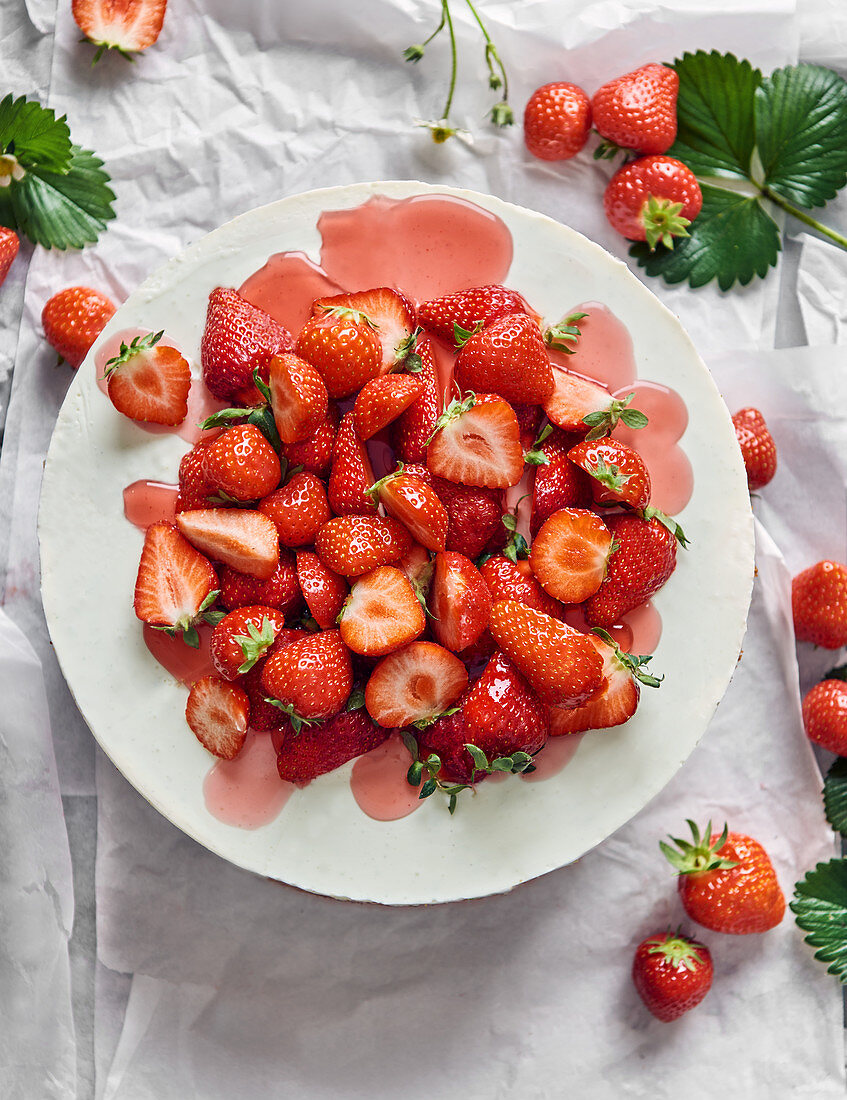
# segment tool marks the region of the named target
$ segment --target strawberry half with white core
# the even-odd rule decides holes
[[[360,578],[354,583],[339,619],[341,638],[352,651],[364,656],[384,656],[410,643],[422,633],[426,625],[425,612],[406,575],[394,566],[382,566]]]
[[[369,290],[317,299],[313,305],[312,317],[329,308],[342,307],[365,314],[374,327],[381,346],[381,374],[401,369],[415,370],[420,368],[420,361],[415,352],[417,333],[414,308],[405,296],[391,288],[382,287]]]
[[[631,394],[623,399],[614,398],[604,386],[567,371],[553,362],[554,392],[543,404],[546,415],[552,423],[567,432],[578,432],[590,440],[610,434],[619,421],[634,429],[643,428],[648,422],[648,418],[638,410],[630,408]],[[591,430],[586,433],[586,426]]]
[[[593,634],[587,636],[594,645],[603,660],[603,682],[601,688],[586,703],[572,708],[552,707],[550,713],[550,736],[614,727],[625,722],[636,712],[640,696],[640,684],[658,688],[662,680],[647,673],[644,666],[651,660],[651,656],[636,656],[623,651],[605,630],[595,629]]]
[[[89,42],[98,47],[94,59],[95,63],[107,49],[113,49],[132,61],[131,54],[146,49],[156,42],[161,31],[166,10],[167,0],[72,0],[72,14],[75,21]]]
[[[134,420],[172,426],[181,424],[187,414],[187,402],[191,381],[189,364],[176,348],[160,344],[164,331],[135,338],[128,345],[122,341],[118,354],[107,362],[104,375],[108,383],[108,395],[115,408],[124,415]]]
[[[218,595],[217,575],[210,561],[195,549],[171,523],[156,523],[147,528],[137,575],[134,597],[134,612],[140,620],[171,635],[181,634],[185,642],[195,648],[200,644],[195,624],[204,611],[210,607]]]
[[[449,524],[447,511],[432,487],[419,477],[407,472],[401,463],[400,469],[387,475],[374,485],[370,492],[376,502],[381,502],[390,516],[402,523],[416,541],[431,551],[444,550]]]
[[[494,284],[451,293],[422,304],[418,309],[418,319],[427,330],[451,346],[456,340],[457,330],[469,333],[482,329],[508,314],[532,314],[526,302],[518,293],[503,286]]]
[[[184,511],[176,517],[178,528],[190,543],[217,561],[262,580],[270,579],[279,562],[279,541],[276,527],[270,518],[257,511],[229,508],[213,508]]]
[[[460,348],[455,365],[456,380],[462,389],[497,394],[513,404],[536,404],[550,397],[554,388],[552,369],[537,323],[524,313],[505,316],[495,321],[481,331],[460,337]]]
[[[185,711],[187,723],[199,741],[211,753],[223,760],[233,760],[244,746],[250,718],[250,706],[248,696],[242,689],[215,676],[206,676],[195,682],[189,693]]]
[[[535,577],[549,595],[567,604],[579,604],[598,590],[605,575],[610,556],[613,552],[612,534],[601,518],[591,511],[576,508],[557,511],[542,526],[531,546],[529,562]]]
[[[651,494],[651,481],[648,469],[640,455],[629,446],[615,439],[609,438],[580,443],[568,452],[569,459],[590,475],[594,501],[598,504],[610,504],[621,503],[637,509],[646,507],[649,503]]]
[[[239,400],[251,405],[262,399],[253,382],[253,369],[265,370],[273,355],[292,350],[294,342],[291,334],[266,313],[251,304],[233,289],[218,287],[210,293],[201,347],[201,362],[204,380],[208,388],[215,396],[225,400]]]
[[[517,484],[523,474],[524,464],[518,421],[510,405],[503,399],[494,395],[470,393],[463,398],[454,400],[438,420],[427,450],[426,463],[432,473],[447,480],[469,486],[504,488]]]
[[[462,661],[443,647],[427,641],[416,641],[386,657],[373,669],[365,690],[365,705],[372,718],[382,726],[396,728],[408,725],[429,724],[454,705],[468,685],[468,673]]]
[[[283,444],[310,440],[327,416],[328,400],[326,387],[318,371],[310,364],[292,353],[286,353],[271,358],[268,370],[268,382],[272,411],[280,439]]]

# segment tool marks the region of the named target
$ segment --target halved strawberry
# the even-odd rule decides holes
[[[277,567],[268,579],[263,580],[227,566],[223,567],[220,574],[221,591],[220,604],[231,610],[241,607],[259,605],[277,608],[283,615],[294,615],[302,606],[302,598],[293,556],[289,551],[281,551]]]
[[[321,628],[325,630],[334,627],[349,593],[349,588],[345,578],[327,567],[313,551],[302,550],[296,552],[297,575],[302,593],[310,613]]]
[[[187,723],[199,741],[209,752],[222,759],[230,760],[237,756],[244,744],[250,717],[249,698],[242,689],[215,676],[206,676],[195,682],[189,693],[185,711]]]
[[[334,445],[341,415],[337,405],[330,401],[326,417],[310,439],[292,444],[283,444],[282,452],[289,464],[289,468],[301,466],[304,471],[313,473],[324,480],[328,475],[331,467]]]
[[[391,429],[391,440],[398,460],[408,463],[425,463],[428,443],[442,410],[442,398],[431,343],[426,338],[418,340],[417,351],[422,363],[421,370],[414,376],[425,384],[423,392],[393,423]]]
[[[413,541],[405,529],[397,520],[375,516],[341,516],[329,521],[319,531],[315,540],[316,551],[323,563],[335,572],[345,576],[358,576],[376,567],[398,561],[407,553]]]
[[[266,659],[261,680],[267,694],[284,704],[282,710],[298,722],[331,717],[343,708],[353,687],[353,674],[350,653],[337,630],[327,630],[309,636],[273,652]]]
[[[160,331],[143,337],[135,337],[129,345],[122,342],[118,354],[107,362],[104,376],[108,381],[108,395],[115,408],[130,419],[171,426],[181,424],[187,414],[187,400],[191,382],[189,364],[175,347],[159,344],[164,332]]]
[[[444,550],[449,522],[447,511],[432,487],[424,480],[410,473],[401,465],[400,469],[387,475],[374,485],[371,490],[374,500],[382,503],[389,514],[404,525],[414,539],[431,551]]]
[[[272,647],[278,634],[285,624],[284,615],[274,608],[255,605],[232,610],[214,626],[210,641],[210,656],[217,673],[226,680],[232,681],[239,675],[248,672]]]
[[[449,344],[455,344],[457,326],[466,332],[473,332],[489,325],[507,314],[531,313],[525,301],[517,292],[497,284],[478,287],[451,293],[422,304],[418,309],[418,320],[427,330]]]
[[[402,571],[392,566],[381,566],[361,577],[354,583],[339,620],[341,638],[350,649],[364,656],[383,656],[408,644],[422,633],[426,625],[425,612],[408,579]]]
[[[225,400],[247,399],[247,403],[251,403],[251,394],[260,399],[253,382],[253,372],[255,368],[266,369],[272,355],[293,350],[293,339],[290,333],[264,312],[245,300],[235,289],[218,287],[210,293],[205,325],[201,345],[201,365],[206,385],[215,396]]]
[[[415,350],[415,320],[414,307],[404,295],[388,287],[381,287],[368,290],[317,299],[312,308],[312,315],[316,316],[327,308],[344,307],[366,315],[375,328],[381,347],[381,374],[385,374],[408,363]]]
[[[268,370],[268,382],[274,419],[281,441],[285,444],[310,440],[326,418],[328,403],[326,387],[317,369],[291,352],[272,357]]]
[[[480,565],[479,570],[491,594],[492,604],[504,600],[512,600],[558,619],[564,610],[559,603],[546,592],[533,574],[528,562],[524,560],[514,562],[502,554],[495,554]]]
[[[632,448],[616,439],[606,438],[579,443],[568,452],[570,460],[590,476],[594,501],[599,504],[622,503],[634,508],[644,508],[650,503],[651,483],[649,472],[641,456]]]
[[[529,562],[534,574],[546,592],[555,598],[569,604],[580,603],[598,590],[605,576],[612,549],[612,533],[600,517],[587,509],[563,509],[554,513],[542,526],[531,546]]]
[[[342,417],[334,445],[332,463],[327,489],[327,494],[331,510],[338,515],[346,514],[373,515],[376,511],[376,505],[369,492],[374,482],[374,475],[366,447],[356,432],[354,414],[351,410]]]
[[[470,394],[461,400],[455,399],[437,422],[436,429],[427,450],[427,467],[437,476],[465,485],[504,488],[516,484],[523,474],[524,462],[518,423],[511,406],[502,398],[487,394]]]
[[[479,571],[469,559],[456,552],[445,551],[437,554],[435,560],[435,570],[429,598],[433,632],[440,643],[452,652],[463,650],[475,643],[487,626],[492,604],[488,588]]]
[[[127,57],[134,52],[144,50],[156,42],[161,31],[166,10],[167,0],[123,0],[117,3],[113,0],[72,0],[72,16],[87,40],[98,48],[94,58],[95,63],[107,49],[113,49]]]
[[[298,356],[308,361],[321,374],[330,398],[334,400],[346,398],[357,392],[368,381],[382,373],[382,347],[374,323],[362,312],[339,305],[320,307],[316,301],[314,308],[316,311],[303,327],[297,339],[296,349]]]
[[[425,380],[416,375],[404,374],[388,374],[371,380],[362,387],[356,399],[354,407],[355,427],[360,439],[367,440],[396,419],[414,402],[423,394],[426,387]]]
[[[550,397],[554,389],[553,370],[539,329],[536,321],[522,312],[502,317],[490,324],[480,332],[472,335],[463,343],[456,359],[455,372],[458,385],[465,390],[497,394],[513,404],[537,404]]]
[[[210,508],[185,511],[176,516],[178,529],[192,544],[213,559],[238,571],[266,581],[272,576],[279,561],[279,544],[277,530],[272,520],[258,511],[228,508]]]
[[[552,393],[543,403],[544,411],[551,422],[566,431],[577,432],[584,436],[588,430],[583,418],[593,413],[600,413],[608,410],[613,399],[608,389],[599,383],[594,382],[572,373],[553,363],[554,389]]]
[[[419,597],[425,599],[430,586],[434,570],[434,566],[429,552],[421,544],[413,543],[410,548],[396,564],[407,576]]]
[[[248,423],[235,425],[222,431],[203,451],[203,471],[208,482],[227,498],[234,501],[245,502],[263,498],[278,486],[281,475],[280,462],[275,450],[257,426]]]
[[[262,499],[259,504],[259,510],[270,517],[276,525],[281,545],[289,547],[298,547],[312,544],[321,526],[330,520],[331,514],[323,482],[314,474],[304,471],[293,475],[287,483]]]
[[[149,625],[166,629],[171,633],[182,633],[187,642],[196,646],[198,642],[194,625],[198,617],[211,603],[217,593],[217,576],[211,562],[189,543],[174,525],[166,523],[156,523],[147,528],[136,580],[134,596],[134,609],[137,617]]]
[[[416,641],[382,659],[372,672],[365,689],[365,704],[373,720],[384,727],[398,727],[419,723],[428,723],[439,716],[456,702],[468,685],[468,673],[461,660],[440,646],[426,641]]]
[[[321,724],[306,726],[296,733],[291,729],[285,729],[281,735],[274,735],[275,743],[279,742],[277,765],[280,777],[285,781],[302,784],[337,768],[383,743],[390,736],[389,731],[375,724],[364,708],[351,711],[343,711]]]

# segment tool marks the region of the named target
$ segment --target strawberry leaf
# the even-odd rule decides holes
[[[826,863],[820,863],[795,886],[794,898],[789,906],[799,927],[807,933],[805,941],[816,948],[815,958],[829,964],[827,970],[838,977],[843,984],[847,984],[847,862],[843,859],[833,859]]]
[[[838,757],[834,762],[825,779],[823,794],[825,811],[827,820],[832,828],[843,836],[847,836],[847,758]]]
[[[60,173],[67,172],[71,162],[72,146],[65,115],[56,120],[54,110],[43,107],[35,101],[28,101],[22,96],[15,100],[10,93],[0,103],[0,148],[3,154],[12,154],[24,168],[29,169],[38,166],[45,170]]]

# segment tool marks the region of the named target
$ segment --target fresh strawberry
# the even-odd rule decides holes
[[[455,704],[468,685],[468,673],[461,660],[440,646],[426,641],[415,641],[381,660],[372,672],[365,689],[365,705],[374,721],[385,727],[400,727],[418,723],[429,723]]]
[[[407,577],[399,568],[382,565],[355,581],[339,619],[341,638],[352,651],[367,657],[384,656],[410,643],[422,633],[426,625],[425,612]]]
[[[221,759],[230,760],[236,757],[244,745],[250,717],[250,708],[248,696],[242,689],[215,676],[206,676],[195,682],[189,693],[185,711],[187,723],[203,746],[210,752]]]
[[[272,357],[268,369],[268,383],[274,420],[282,443],[289,444],[310,440],[326,419],[328,404],[327,392],[322,378],[312,365],[292,353],[286,353]]]
[[[246,423],[235,425],[222,431],[203,451],[203,470],[208,482],[227,498],[241,502],[257,500],[266,496],[278,486],[281,475],[280,462],[276,452],[260,429],[252,424]]]
[[[751,407],[745,407],[735,414],[732,419],[747,474],[748,487],[751,492],[761,489],[773,479],[777,468],[777,454],[775,442],[760,411]]]
[[[837,649],[847,645],[847,566],[831,560],[823,560],[803,571],[794,578],[792,584],[792,606],[795,636],[798,641],[810,642],[828,649]]]
[[[489,621],[489,629],[499,646],[514,663],[543,701],[551,704],[578,705],[584,702],[601,686],[603,661],[589,638],[573,630],[563,623],[514,601],[501,601],[493,605]]]
[[[604,413],[612,407],[613,399],[607,389],[599,383],[588,380],[565,370],[553,362],[554,392],[543,403],[543,408],[549,420],[555,425],[567,432],[577,432],[584,436],[587,430],[584,418],[594,413]]]
[[[495,554],[480,565],[479,570],[490,592],[493,603],[505,600],[511,600],[555,618],[560,618],[563,610],[560,604],[545,591],[532,573],[529,563],[522,560],[515,563],[502,554]]]
[[[161,31],[166,10],[167,0],[85,0],[72,0],[72,16],[87,40],[98,48],[93,61],[99,60],[105,50],[112,49],[128,57],[135,52],[144,50],[156,42]]]
[[[330,398],[343,399],[359,391],[364,384],[381,373],[382,361],[382,346],[376,329],[370,318],[358,311],[342,306],[324,308],[307,321],[297,338],[296,353],[315,367],[322,377]]]
[[[398,460],[408,463],[425,463],[428,443],[442,410],[442,399],[431,344],[427,339],[420,339],[417,345],[417,353],[421,358],[422,368],[415,376],[424,383],[424,391],[392,424],[391,439]]]
[[[591,129],[592,114],[590,101],[584,91],[576,85],[566,82],[553,82],[538,88],[532,95],[527,103],[524,114],[524,141],[529,152],[540,159],[551,161],[570,159],[584,147]]]
[[[287,551],[281,551],[277,567],[268,579],[262,580],[227,566],[223,567],[220,574],[221,590],[220,603],[231,611],[241,607],[260,605],[278,609],[284,615],[293,615],[301,608],[302,600],[293,555]]]
[[[0,287],[4,282],[19,250],[19,239],[16,233],[12,229],[0,226]]]
[[[509,314],[530,313],[527,303],[518,293],[500,285],[486,285],[451,293],[423,304],[418,309],[419,322],[430,332],[452,346],[456,341],[456,326],[466,332],[474,332]]]
[[[334,627],[349,593],[349,588],[345,578],[327,567],[313,551],[296,551],[297,574],[300,588],[310,613],[321,628],[326,630]]]
[[[699,941],[668,933],[659,933],[644,940],[637,948],[633,962],[632,977],[637,991],[648,1010],[657,1018],[666,1022],[676,1019],[699,1004],[711,988],[713,976],[713,962],[708,948]]]
[[[284,615],[275,609],[258,605],[231,610],[213,629],[210,641],[210,656],[217,673],[226,680],[235,680],[238,675],[248,672],[272,647],[279,632],[285,625]]]
[[[301,784],[340,767],[349,761],[379,746],[390,736],[389,731],[374,724],[365,710],[361,708],[353,711],[343,711],[322,724],[306,726],[297,733],[285,731],[278,751],[277,764],[280,777],[285,781]]]
[[[303,471],[293,475],[287,483],[262,499],[259,504],[259,510],[270,517],[276,525],[281,546],[299,547],[311,544],[321,526],[330,520],[331,516],[326,490],[322,481],[312,473]]]
[[[400,470],[387,475],[372,487],[373,499],[383,505],[390,516],[402,523],[416,541],[431,551],[443,550],[448,532],[449,518],[446,509],[428,481],[409,473],[408,469],[401,466]]]
[[[503,488],[516,484],[523,474],[524,464],[517,419],[510,405],[500,397],[488,394],[470,394],[461,400],[455,399],[438,421],[435,433],[427,449],[427,466],[436,476],[465,485]]]
[[[267,693],[285,705],[285,712],[298,722],[327,718],[338,713],[345,705],[354,684],[350,653],[337,630],[326,630],[272,652],[266,659],[261,682]]]
[[[250,707],[250,728],[260,732],[276,731],[289,724],[288,716],[272,703],[266,702],[267,691],[262,687],[261,680],[266,658],[262,658],[246,673],[238,677],[236,683],[248,696]],[[307,632],[293,629],[282,629],[278,633],[272,649],[276,650],[308,636]]]
[[[674,238],[689,236],[688,227],[700,212],[702,205],[702,193],[695,176],[681,161],[665,156],[646,156],[622,166],[611,178],[604,194],[604,207],[608,221],[614,229],[629,240],[646,241],[652,250],[661,242],[666,248],[672,248]]]
[[[710,821],[702,838],[696,824],[689,820],[692,836],[691,842],[671,837],[677,848],[660,841],[660,847],[679,874],[678,887],[683,906],[691,919],[714,931],[731,934],[749,934],[767,931],[780,923],[785,913],[785,900],[769,857],[760,844],[749,836],[729,831],[726,825],[720,835],[711,833]]]
[[[369,494],[374,482],[373,471],[366,447],[356,432],[354,414],[351,410],[342,417],[334,443],[332,465],[327,488],[329,504],[333,512],[339,515],[374,515],[377,506]]]
[[[546,520],[555,512],[564,508],[584,508],[592,504],[593,498],[589,477],[569,459],[568,452],[580,437],[554,428],[550,436],[536,449],[546,461],[539,464],[536,469],[531,500],[530,533],[534,538]]]
[[[177,515],[176,520],[179,530],[193,545],[217,561],[262,580],[267,580],[275,573],[279,560],[279,543],[276,528],[271,519],[258,511],[230,508],[210,508],[185,511]]]
[[[615,439],[607,438],[578,444],[569,451],[569,458],[592,478],[591,487],[595,504],[621,503],[637,509],[646,507],[650,502],[651,484],[649,472],[641,456],[633,448]]]
[[[505,316],[493,322],[480,332],[472,335],[464,341],[456,359],[455,376],[460,387],[465,390],[499,395],[511,403],[537,404],[552,396],[554,385],[552,367],[536,321],[524,312]]]
[[[317,429],[311,439],[292,444],[283,444],[282,453],[287,460],[290,468],[300,466],[307,472],[313,473],[324,480],[330,472],[336,436],[341,416],[336,404],[330,402],[326,417]]]
[[[251,394],[258,398],[253,381],[253,369],[267,368],[269,361],[274,355],[293,350],[293,339],[290,333],[264,312],[245,300],[234,289],[218,287],[210,294],[201,346],[201,362],[204,380],[209,390],[217,397],[227,400],[247,399],[246,403],[252,403]]]
[[[806,734],[811,740],[827,750],[839,756],[847,756],[847,671],[847,665],[829,671],[822,681],[813,687],[805,696],[802,706],[803,721]]]
[[[643,515],[625,514],[609,516],[606,522],[617,548],[608,560],[606,575],[597,591],[585,603],[586,621],[592,626],[610,627],[619,621],[620,617],[645,602],[663,586],[676,568],[677,540],[685,544],[681,531],[672,521],[668,521],[673,531],[648,508]]]
[[[471,559],[477,558],[486,548],[492,536],[502,528],[501,519],[503,512],[502,494],[499,490],[461,485],[441,478],[433,478],[433,487],[447,510],[449,521],[446,549],[458,552]]]
[[[100,292],[87,287],[75,286],[63,290],[52,296],[45,305],[42,312],[42,323],[46,339],[62,359],[75,369],[79,368],[92,345],[115,312],[115,305]]]
[[[379,566],[396,562],[406,554],[411,546],[412,540],[405,528],[394,519],[374,516],[341,516],[327,522],[316,535],[315,548],[322,562],[332,570],[344,576],[358,576]]]
[[[435,569],[430,595],[430,608],[432,615],[432,629],[438,642],[453,652],[458,652],[475,643],[487,626],[491,608],[491,596],[485,581],[479,571],[469,559],[457,552],[446,551],[436,554]]]
[[[380,287],[369,290],[342,294],[332,297],[317,299],[313,306],[312,317],[318,316],[330,309],[340,307],[359,312],[366,316],[373,326],[381,346],[381,374],[385,374],[410,363],[414,365],[416,323],[413,304],[403,295],[392,288]]]
[[[414,402],[424,393],[426,386],[424,380],[416,375],[404,374],[390,374],[370,380],[363,386],[356,399],[354,407],[355,428],[360,439],[367,440],[396,419]]]
[[[396,562],[397,566],[405,573],[419,597],[425,598],[430,586],[434,570],[434,564],[428,551],[419,544],[413,543],[408,551]]]
[[[175,512],[208,507],[213,503],[208,499],[216,494],[216,488],[210,484],[205,474],[203,462],[204,452],[210,441],[206,439],[200,441],[184,454],[180,462],[178,476],[179,490],[175,506]]]
[[[539,429],[544,416],[542,408],[535,404],[516,404],[512,406],[518,421],[522,451],[527,452],[532,452],[539,433]]]
[[[574,604],[582,602],[598,590],[605,576],[612,549],[612,534],[602,519],[593,512],[583,509],[563,509],[554,513],[542,526],[532,544],[529,560],[532,571],[545,591],[563,603]]]
[[[638,150],[642,153],[664,153],[674,142],[677,129],[676,103],[680,79],[674,69],[655,63],[650,63],[605,84],[594,94],[591,104],[594,126],[602,137],[622,148]]]
[[[134,608],[136,616],[148,625],[164,628],[170,633],[181,633],[189,644],[197,645],[195,623],[201,613],[213,600],[218,588],[215,570],[207,558],[197,551],[171,523],[156,523],[147,528],[135,585]]]

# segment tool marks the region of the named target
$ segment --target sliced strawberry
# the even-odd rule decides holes
[[[577,434],[564,432],[555,427],[549,437],[536,450],[545,461],[537,465],[533,487],[530,520],[530,531],[533,538],[546,520],[555,512],[563,508],[576,507],[581,508],[588,507],[593,500],[589,476],[569,459],[568,452],[582,437]]]
[[[339,621],[342,640],[351,650],[364,656],[383,656],[408,644],[422,633],[426,625],[425,612],[408,579],[402,571],[392,566],[380,566],[354,582]]]
[[[432,346],[428,340],[422,338],[418,342],[416,350],[421,359],[422,367],[415,377],[424,383],[424,391],[392,425],[391,438],[398,460],[408,463],[425,463],[428,443],[442,410],[442,401]]]
[[[403,557],[397,561],[397,567],[401,569],[409,579],[419,598],[425,598],[430,586],[434,570],[434,566],[429,552],[421,544],[414,543]]]
[[[216,489],[208,480],[205,474],[203,463],[204,452],[210,441],[202,440],[184,454],[180,462],[178,477],[179,489],[175,506],[175,513],[192,509],[209,507],[211,503],[208,498],[214,496]]]
[[[579,443],[569,451],[569,458],[592,478],[591,486],[595,503],[622,503],[634,508],[644,508],[650,503],[651,483],[649,472],[641,456],[632,448],[616,439],[606,438]]]
[[[555,618],[560,618],[564,608],[544,590],[532,572],[528,562],[522,560],[515,563],[502,554],[495,554],[478,567],[491,595],[492,604],[504,600],[512,600]]]
[[[201,344],[201,362],[204,380],[210,391],[220,399],[231,400],[246,397],[249,404],[251,393],[258,400],[260,396],[253,385],[253,370],[265,367],[273,355],[293,350],[293,340],[290,333],[264,312],[245,300],[234,289],[218,287],[210,294],[204,331]]]
[[[297,575],[302,593],[310,613],[321,628],[326,630],[334,627],[349,593],[349,588],[345,578],[327,567],[313,551],[298,551],[296,555]]]
[[[283,703],[291,717],[300,721],[326,718],[338,713],[345,706],[353,685],[353,674],[350,653],[337,630],[329,630],[318,633],[274,651],[266,659],[261,682],[268,694]]]
[[[446,509],[432,487],[424,480],[408,472],[407,466],[387,475],[374,485],[371,491],[375,501],[381,502],[390,515],[404,525],[414,539],[430,551],[444,550],[448,530],[449,520]]]
[[[330,402],[326,417],[317,429],[311,439],[292,444],[283,444],[283,454],[291,467],[301,466],[304,471],[313,473],[317,476],[325,479],[330,471],[335,440],[341,416],[336,404]]]
[[[406,297],[391,288],[380,287],[369,290],[318,299],[313,306],[313,317],[331,307],[344,307],[365,314],[374,326],[381,346],[381,373],[385,374],[405,364],[414,353],[415,343],[414,335],[416,326],[414,308]]]
[[[553,373],[549,358],[537,323],[523,312],[500,318],[478,333],[470,336],[463,345],[456,359],[455,372],[458,384],[465,390],[496,394],[513,403],[524,404],[537,404],[550,397],[554,389]]]
[[[584,436],[588,429],[583,418],[593,413],[602,413],[609,409],[613,399],[607,388],[596,382],[593,382],[567,371],[553,363],[554,389],[552,393],[543,403],[544,411],[551,422],[566,431],[578,432]]]
[[[222,508],[211,508],[185,511],[177,515],[177,525],[182,534],[196,547],[213,559],[238,571],[266,581],[272,576],[279,562],[279,543],[276,528],[271,519],[259,512],[242,509]]]
[[[259,504],[259,510],[270,517],[276,525],[281,546],[298,547],[312,544],[321,526],[330,520],[331,514],[323,482],[313,474],[305,471],[293,475],[285,485],[266,496]]]
[[[390,374],[373,379],[362,388],[356,399],[354,407],[355,427],[360,439],[367,440],[395,420],[414,402],[424,393],[426,386],[424,379],[412,374]]]
[[[366,447],[357,434],[355,427],[354,414],[351,410],[342,417],[334,444],[332,465],[327,488],[328,501],[332,510],[336,515],[374,515],[377,506],[369,493],[374,483],[373,471]]]
[[[241,607],[257,605],[267,606],[277,609],[284,615],[293,615],[301,608],[302,599],[293,555],[287,551],[281,551],[277,567],[268,579],[261,580],[256,577],[236,570],[229,566],[224,566],[220,572],[221,590],[220,603],[231,610]]]
[[[192,634],[196,618],[210,603],[217,588],[217,576],[211,562],[195,549],[171,523],[156,523],[147,528],[136,581],[134,597],[134,611],[139,619],[152,626],[166,628],[170,632],[182,632],[188,641],[196,646],[196,631]]]
[[[374,724],[365,710],[361,708],[353,711],[343,711],[322,724],[306,726],[297,733],[288,729],[281,735],[277,761],[279,776],[285,781],[302,784],[340,767],[349,761],[377,747],[390,737],[389,731]]]
[[[438,421],[436,431],[427,449],[427,466],[436,476],[465,485],[503,488],[516,484],[523,474],[524,462],[517,419],[510,405],[501,398],[487,394],[472,394],[461,400],[454,400]]]
[[[187,400],[191,382],[189,364],[176,348],[158,343],[164,335],[162,331],[133,339],[129,345],[122,342],[118,354],[107,362],[105,376],[108,381],[108,395],[115,408],[130,419],[171,426],[181,424],[187,414]]]
[[[252,424],[239,424],[223,430],[203,451],[203,471],[208,482],[227,498],[241,502],[257,500],[267,495],[280,483],[281,471],[279,459],[274,449],[259,428]]]
[[[368,381],[382,373],[382,347],[374,323],[362,312],[343,306],[320,307],[317,302],[314,307],[317,311],[305,324],[298,337],[296,347],[297,354],[311,364],[323,378],[329,397],[335,400],[346,398],[357,392]]]
[[[474,644],[487,626],[491,607],[491,597],[487,586],[479,571],[469,559],[456,552],[445,551],[437,554],[435,560],[435,570],[430,595],[430,608],[433,616],[432,625],[433,632],[440,643],[454,653]]]
[[[502,528],[503,498],[499,490],[461,485],[441,478],[433,478],[433,487],[447,510],[449,521],[446,549],[458,552],[471,559],[477,558],[486,548],[492,536]]]
[[[407,553],[411,546],[412,540],[405,528],[394,519],[375,516],[341,516],[327,522],[320,530],[315,540],[315,547],[318,555],[325,565],[335,572],[345,576],[358,576],[376,567],[398,561]]]
[[[187,723],[201,744],[212,754],[222,759],[230,760],[236,757],[244,745],[250,717],[249,698],[242,689],[215,676],[206,676],[195,682],[189,693],[185,711]]]
[[[420,722],[430,722],[439,716],[456,702],[468,685],[468,673],[462,661],[440,646],[426,641],[415,641],[381,660],[370,675],[365,691],[365,704],[373,720],[384,727],[399,727]]]
[[[612,551],[612,534],[602,519],[593,512],[583,509],[563,509],[556,512],[544,523],[532,544],[529,560],[533,573],[547,593],[567,604],[581,603],[598,590],[604,578]]]
[[[418,319],[427,330],[449,344],[454,344],[457,335],[456,327],[469,333],[484,327],[509,314],[531,313],[525,301],[517,292],[500,285],[487,285],[451,293],[422,304],[418,310]]]
[[[149,47],[156,42],[161,31],[168,0],[125,0],[117,3],[113,0],[72,0],[72,13],[75,21],[87,40],[98,48],[94,58],[95,63],[107,49],[113,49],[126,56]]]
[[[286,444],[310,440],[326,418],[328,405],[327,389],[321,377],[313,366],[291,352],[271,358],[268,370],[268,382],[274,419],[281,441]]]
[[[284,615],[274,608],[257,605],[237,609],[228,613],[213,629],[210,641],[210,656],[217,673],[226,680],[235,680],[238,675],[246,673],[269,651],[285,624]]]

